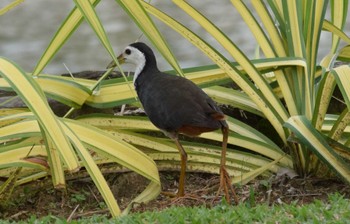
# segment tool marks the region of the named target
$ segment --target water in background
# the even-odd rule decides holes
[[[8,58],[16,62],[26,71],[31,72],[57,30],[66,17],[74,6],[73,1],[37,0],[33,1],[26,1],[0,17],[0,56]],[[51,62],[44,70],[45,73],[56,74],[67,73],[64,63],[72,73],[85,70],[103,70],[110,61],[110,57],[86,22],[83,22]],[[250,58],[254,58],[256,43],[254,38],[234,8],[229,1],[219,1],[204,0],[200,1],[190,1],[193,5],[209,18],[233,40]],[[103,0],[96,8],[117,55],[125,46],[133,42],[140,36],[141,32],[133,22],[114,0]],[[183,68],[213,63],[186,40],[163,24],[154,19],[168,42]],[[183,23],[216,48],[220,52],[231,59],[227,53],[196,23],[191,21],[189,17],[170,1],[153,0],[152,3],[158,6],[164,11]],[[329,50],[330,35],[324,32],[321,39],[321,44],[326,47],[320,47],[319,58],[323,57]],[[160,69],[164,70],[171,69],[166,61],[156,52]],[[0,8],[12,1],[9,0],[1,0]],[[348,18],[346,28],[348,36],[350,31],[350,23]],[[144,37],[140,40],[149,43]]]

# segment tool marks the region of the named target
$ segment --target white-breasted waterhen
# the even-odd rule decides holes
[[[181,156],[181,168],[179,182],[179,187],[177,196],[184,196],[185,174],[186,170],[187,154],[178,139],[178,134],[184,134],[188,136],[198,136],[202,133],[221,129],[223,134],[222,151],[220,169],[220,186],[218,192],[224,189],[226,200],[230,202],[229,190],[231,191],[237,203],[237,198],[233,189],[230,178],[225,168],[228,133],[228,125],[225,120],[225,116],[221,110],[209,96],[192,82],[185,78],[161,72],[157,67],[156,59],[154,54],[150,47],[141,42],[136,42],[126,47],[124,51],[118,58],[118,63],[131,63],[136,66],[133,81],[138,97],[141,102],[146,113],[152,123],[161,130],[169,137],[173,139]],[[115,62],[111,62],[107,68],[115,67]]]

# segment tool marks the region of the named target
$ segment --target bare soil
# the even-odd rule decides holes
[[[109,212],[105,205],[101,196],[89,177],[68,181],[66,190],[62,191],[53,189],[49,180],[44,180],[22,186],[16,188],[10,201],[7,205],[2,207],[0,211],[0,218],[16,221],[25,219],[32,216],[40,217],[48,215],[52,215],[71,220],[96,214],[105,214],[109,217]],[[255,180],[246,185],[235,187],[240,203],[248,203],[252,206],[263,203],[271,205],[273,204],[294,203],[301,204],[309,203],[316,199],[326,201],[329,194],[338,192],[348,199],[350,195],[350,187],[339,180],[333,179],[321,179],[309,178],[305,179],[297,178],[290,179],[286,176],[275,177],[274,176],[267,180]],[[136,205],[131,212],[158,211],[173,206],[202,206],[211,207],[221,202],[222,196],[216,197],[217,186],[219,182],[218,175],[198,173],[188,173],[186,179],[186,195],[182,198],[174,198],[161,194],[154,200],[147,204]],[[106,178],[121,208],[122,209],[146,187],[148,183],[146,179],[134,173],[119,173],[117,174],[106,174]],[[175,192],[177,188],[178,172],[161,172],[162,191]]]

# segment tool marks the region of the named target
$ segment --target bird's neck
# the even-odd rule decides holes
[[[146,76],[150,76],[159,72],[156,63],[150,65],[150,64],[145,63],[141,63],[136,67],[133,79],[133,83],[136,90],[137,90],[138,86],[139,88],[149,77]]]
[[[133,79],[133,83],[136,89],[136,83],[137,79],[139,76],[143,71],[145,67],[146,63],[145,62],[147,61],[143,61],[137,65],[135,70]]]

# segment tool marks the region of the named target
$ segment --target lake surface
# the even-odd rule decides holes
[[[16,62],[26,71],[31,72],[57,30],[66,17],[74,6],[74,1],[40,0],[25,1],[15,8],[0,17],[0,55]],[[45,73],[56,74],[66,73],[65,64],[72,73],[85,70],[103,70],[110,61],[110,57],[86,22],[83,22],[51,62],[44,70]],[[249,30],[229,1],[193,0],[190,2],[229,36],[250,58],[254,58],[254,53],[256,49],[256,42]],[[133,42],[140,36],[141,32],[133,22],[114,0],[102,0],[96,9],[117,55],[127,45]],[[154,18],[155,23],[159,25],[161,31],[170,45],[180,64],[184,68],[213,63],[186,40]],[[170,1],[153,0],[152,4],[159,6],[165,12],[178,19],[216,48],[220,52],[227,56],[229,55],[196,23],[191,21],[188,16]],[[321,39],[322,48],[319,53],[320,58],[328,53],[329,47],[330,35],[324,34]],[[170,69],[170,65],[156,52],[160,69],[165,70]],[[346,31],[350,35],[350,20],[348,15]],[[0,8],[12,1],[9,0],[1,0]],[[144,37],[140,40],[149,43]]]

